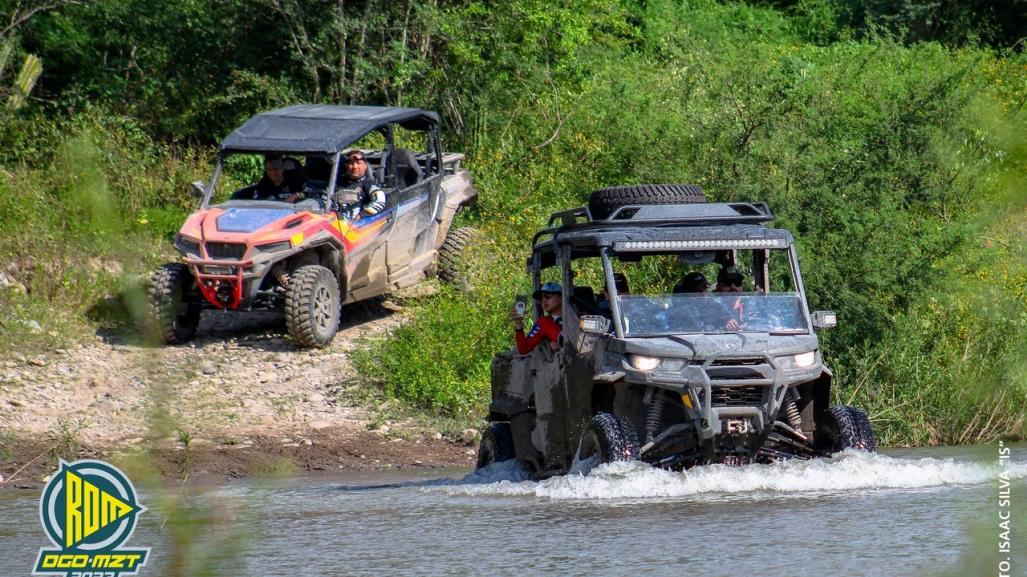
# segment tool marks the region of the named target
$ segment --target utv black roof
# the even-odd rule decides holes
[[[398,124],[410,130],[425,130],[440,123],[436,113],[412,108],[362,106],[342,106],[311,104],[300,104],[257,114],[231,133],[221,144],[220,149],[224,151],[300,153],[318,153],[333,154],[342,150],[369,133],[391,124]]]
[[[588,252],[588,248],[611,247],[616,251],[669,252],[679,250],[693,250],[733,248],[757,248],[786,247],[794,241],[788,230],[767,228],[766,224],[775,218],[766,203],[691,203],[687,204],[629,205],[619,207],[604,220],[593,220],[586,207],[555,213],[550,217],[549,227],[535,235],[532,242],[534,250],[547,250],[558,244],[572,245]]]

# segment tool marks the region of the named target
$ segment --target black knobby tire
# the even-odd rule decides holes
[[[876,452],[876,445],[868,418],[864,411],[845,405],[830,406],[829,413],[833,422],[830,428],[834,436],[832,446],[834,453],[850,448],[870,452]]]
[[[466,265],[466,252],[476,244],[481,236],[481,231],[474,227],[461,227],[449,230],[443,243],[440,247],[438,257],[438,276],[441,280],[453,284],[462,285],[467,283],[463,269]]]
[[[859,431],[858,444],[855,448],[870,452],[876,452],[876,443],[868,416],[866,412],[858,408],[849,406],[848,408]]]
[[[619,207],[630,205],[679,204],[701,203],[706,202],[705,194],[700,186],[689,184],[647,184],[645,185],[621,186],[610,187],[597,190],[590,194],[588,204],[591,218],[595,220],[605,220]]]
[[[148,293],[149,301],[149,321],[154,335],[168,345],[188,342],[195,334],[199,324],[202,307],[192,274],[186,264],[170,263],[163,265],[153,272],[150,278]]]
[[[337,331],[340,319],[341,303],[338,281],[330,269],[317,265],[307,265],[299,268],[291,275],[286,289],[285,308],[285,318],[288,332],[299,347],[323,347],[329,344]]]
[[[478,451],[476,468],[480,469],[489,465],[515,458],[512,434],[509,423],[501,422],[495,422],[490,424],[483,434]]]
[[[580,456],[583,460],[597,455],[600,463],[639,460],[639,446],[634,428],[627,419],[620,419],[609,413],[601,412],[593,416],[585,431],[580,452]]]

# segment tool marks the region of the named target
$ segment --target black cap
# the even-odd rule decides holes
[[[740,285],[745,276],[734,266],[727,266],[720,270],[717,276],[717,282],[722,283],[726,281],[733,281]]]
[[[686,274],[678,285],[678,292],[683,292],[687,293],[694,292],[699,292],[703,290],[703,285],[709,286],[709,284],[705,276],[700,272],[696,271]]]

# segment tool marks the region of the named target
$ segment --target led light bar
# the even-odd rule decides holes
[[[743,240],[685,240],[663,241],[627,241],[615,242],[614,250],[637,251],[654,251],[692,249],[709,249],[713,248],[724,249],[734,248],[747,249],[776,248],[783,248],[787,246],[786,241],[779,239],[747,239]]]

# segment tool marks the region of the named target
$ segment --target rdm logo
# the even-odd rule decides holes
[[[37,575],[62,575],[66,577],[118,577],[124,575],[135,575],[145,563],[150,548],[131,549],[122,547],[133,534],[139,514],[146,510],[138,501],[136,492],[130,480],[116,467],[99,460],[80,460],[69,464],[61,459],[60,467],[44,488],[40,503],[40,517],[43,527],[54,547],[42,547],[32,574]]]

